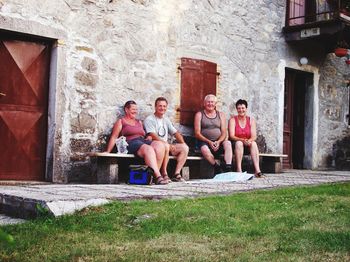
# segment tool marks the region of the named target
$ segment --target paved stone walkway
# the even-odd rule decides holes
[[[0,185],[0,203],[2,206],[2,213],[8,214],[19,217],[28,217],[38,215],[38,205],[44,207],[51,213],[56,216],[72,213],[85,207],[104,204],[114,200],[153,199],[174,198],[197,197],[212,195],[220,195],[231,194],[237,192],[293,186],[306,185],[315,185],[329,183],[350,181],[350,171],[320,171],[298,170],[289,170],[281,174],[266,174],[265,178],[256,179],[240,182],[216,182],[212,180],[193,180],[183,183],[172,183],[164,186],[158,185],[144,186],[120,184],[105,185],[99,184],[31,184],[9,185]]]

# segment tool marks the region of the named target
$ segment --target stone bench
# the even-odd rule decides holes
[[[95,152],[89,153],[93,175],[96,176],[97,183],[104,184],[111,184],[118,183],[120,179],[119,174],[122,165],[127,166],[131,163],[134,164],[144,164],[143,159],[136,157],[132,154],[109,153]],[[202,178],[210,177],[213,171],[209,163],[201,156],[188,156],[186,163],[182,170],[182,175],[185,180],[189,180],[191,176],[195,173],[200,174]],[[287,155],[281,154],[275,154],[261,153],[260,156],[261,166],[262,172],[269,173],[282,173],[282,158],[287,157]],[[170,155],[169,160],[169,164],[175,164],[176,157]],[[193,162],[197,162],[200,161],[200,165],[194,165]]]

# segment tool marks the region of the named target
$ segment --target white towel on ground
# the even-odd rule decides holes
[[[251,179],[254,178],[254,175],[246,172],[227,172],[225,173],[221,173],[216,175],[214,178],[210,179],[197,179],[189,181],[186,181],[186,183],[206,183],[231,182],[235,182],[246,181]]]

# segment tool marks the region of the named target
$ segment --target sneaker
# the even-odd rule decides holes
[[[221,167],[221,166],[216,163],[213,167],[214,167],[214,172],[215,176],[217,174],[223,173],[223,171]]]
[[[232,165],[230,164],[226,164],[224,168],[224,171],[227,172],[231,172],[232,170]]]

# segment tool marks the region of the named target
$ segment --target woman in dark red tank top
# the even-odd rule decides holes
[[[262,175],[259,164],[259,153],[256,141],[256,123],[254,119],[246,115],[247,107],[248,105],[246,100],[239,99],[236,103],[236,108],[238,115],[231,118],[228,125],[229,131],[229,138],[235,142],[235,155],[237,168],[237,172],[242,172],[242,165],[241,165],[244,153],[244,149],[249,149],[254,166],[255,170],[255,177],[262,177]]]
[[[105,152],[107,153],[111,152],[115,145],[116,140],[120,135],[125,136],[128,143],[128,151],[144,159],[146,165],[153,169],[156,184],[166,184],[169,182],[163,178],[159,170],[161,163],[158,159],[163,160],[165,152],[165,148],[164,143],[158,141],[154,141],[148,140],[144,138],[145,134],[141,120],[137,120],[137,107],[136,102],[131,100],[126,102],[124,106],[125,116],[117,121],[114,125],[111,136],[108,143],[107,148]]]

